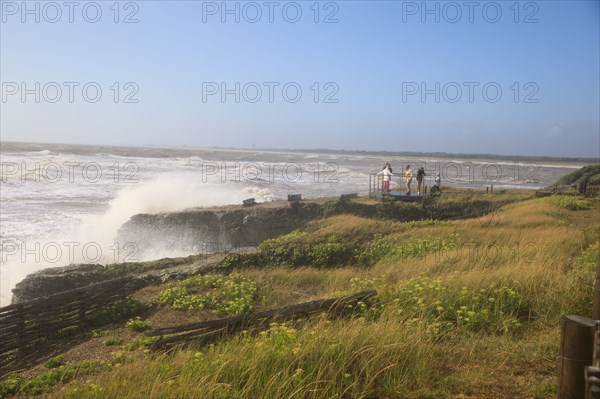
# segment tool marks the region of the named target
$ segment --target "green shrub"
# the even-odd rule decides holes
[[[120,352],[112,352],[111,354],[111,358],[107,361],[107,365],[112,366],[117,365],[115,364],[120,364],[124,363],[127,358],[124,352],[122,351],[118,351]]]
[[[352,258],[354,254],[354,245],[350,242],[332,234],[327,236],[326,236],[324,240],[316,243],[309,248],[308,258],[309,262],[317,266],[329,266],[342,265],[349,262]]]
[[[371,205],[355,202],[350,199],[340,199],[338,200],[329,201],[321,205],[322,214],[324,217],[328,217],[333,216],[339,214],[350,214],[354,215],[367,217],[371,217],[375,216],[376,209]]]
[[[9,375],[4,379],[0,382],[0,397],[5,398],[12,396],[19,392],[23,384],[28,380],[26,380],[18,374],[13,373]]]
[[[117,337],[112,337],[114,338],[110,338],[103,341],[103,344],[106,346],[110,346],[119,345],[123,343],[122,339]]]
[[[591,272],[595,271],[597,266],[598,256],[598,248],[599,244],[596,242],[588,247],[583,251],[581,256],[576,260],[576,267],[580,270]]]
[[[37,375],[30,379],[26,379],[17,374],[12,374],[0,382],[0,397],[5,398],[19,393],[37,395],[50,391],[55,384],[69,382],[78,376],[87,375],[95,373],[105,366],[104,362],[96,361],[84,361],[84,362],[73,364],[62,365],[47,372]]]
[[[250,313],[253,309],[257,288],[256,283],[236,273],[227,276],[213,275],[195,276],[174,284],[159,294],[159,300],[167,303],[180,310],[191,310],[212,309],[214,313],[221,315],[228,314],[243,314]]]
[[[314,238],[310,237],[308,233],[297,231],[274,239],[263,242],[259,247],[260,254],[263,264],[268,266],[289,265],[293,266],[310,265],[325,267],[343,265],[352,261],[358,243],[356,242],[334,234],[328,234],[322,237]]]
[[[433,327],[439,329],[439,334],[444,329],[461,328],[492,333],[510,333],[518,331],[522,325],[522,320],[528,316],[530,310],[523,299],[518,285],[514,282],[508,281],[501,284],[491,283],[479,289],[472,287],[458,286],[452,277],[445,280],[431,278],[427,276],[422,276],[410,280],[401,288],[392,293],[393,305],[398,308],[401,317],[409,319],[417,318],[429,321]]]
[[[119,321],[138,315],[146,309],[145,305],[139,301],[131,298],[129,298],[124,300],[113,303],[95,311],[86,318],[87,324],[93,326],[100,326]]]
[[[569,304],[569,308],[564,310],[569,314],[578,314],[584,316],[591,317],[591,309],[593,308],[594,286],[594,278],[596,271],[598,259],[598,241],[585,249],[578,258],[575,259],[574,266],[572,273],[572,290],[573,294]]]
[[[591,209],[592,203],[587,199],[576,196],[564,195],[554,196],[548,197],[550,201],[562,208],[574,211]]]
[[[48,371],[34,376],[30,378],[25,378],[16,373],[12,373],[6,376],[0,383],[0,398],[7,398],[20,393],[26,395],[39,395],[50,391],[56,384],[68,382],[82,376],[94,374],[102,370],[125,362],[126,358],[125,352],[113,352],[111,357],[107,362],[99,361],[85,361],[78,363],[62,364],[62,355],[48,360],[45,367],[51,367],[47,365],[52,359],[52,369]]]
[[[587,165],[567,175],[560,178],[554,185],[569,185],[575,183],[593,182],[597,180],[600,173],[600,164],[590,164],[592,165]]]
[[[134,339],[130,342],[125,345],[124,348],[125,349],[129,351],[133,351],[140,348],[145,349],[153,345],[159,338],[160,337],[141,337],[143,338],[138,338]]]
[[[141,332],[146,330],[150,328],[150,325],[146,322],[141,320],[139,316],[134,319],[130,319],[126,324],[126,328],[131,331],[137,332]]]
[[[64,354],[49,358],[44,364],[45,367],[51,369],[56,368],[64,364]]]
[[[297,242],[309,237],[308,233],[300,230],[295,230],[291,232],[280,236],[275,238],[266,240],[259,244],[258,248],[262,250],[268,250],[281,247],[282,245],[289,244],[293,242]]]
[[[340,202],[338,201],[328,201],[322,205],[322,213],[324,217],[328,217],[341,213],[343,208],[342,207]]]
[[[265,258],[262,254],[258,253],[248,253],[242,254],[236,253],[228,255],[223,259],[221,263],[221,267],[230,269],[237,268],[258,267],[267,265]]]
[[[108,331],[100,329],[93,329],[91,332],[91,336],[92,338],[96,338],[104,336],[108,334]]]
[[[56,333],[54,337],[54,335],[50,338],[55,338],[56,336],[61,337],[67,337],[72,336],[78,333],[79,332],[81,327],[77,325],[72,325],[59,329]]]
[[[461,242],[459,234],[452,234],[446,239],[426,237],[418,237],[413,234],[410,237],[400,240],[394,237],[378,235],[370,242],[365,250],[356,256],[356,261],[359,265],[368,266],[372,265],[383,259],[387,259],[397,261],[401,261],[411,257],[421,257],[434,252],[440,252],[459,247]]]
[[[448,226],[452,224],[448,221],[439,220],[433,219],[424,219],[422,220],[408,221],[402,223],[404,224],[401,225],[411,228],[428,227],[437,226]]]
[[[397,201],[385,201],[376,207],[376,212],[379,217],[384,218],[408,221],[411,220],[422,219],[427,217],[427,212],[420,206],[416,204]]]

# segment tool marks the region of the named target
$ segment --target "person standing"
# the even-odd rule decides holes
[[[421,195],[421,190],[423,183],[424,176],[426,176],[423,165],[418,169],[417,174],[418,191],[418,195]]]
[[[407,165],[407,166],[404,173],[406,183],[407,191],[406,195],[411,195],[411,189],[412,177],[413,173],[411,168],[410,165]]]
[[[391,178],[393,175],[391,171],[391,167],[389,163],[385,163],[383,170],[376,174],[378,176],[382,175],[383,177],[383,192],[388,193],[390,192],[390,182]]]
[[[387,163],[385,164],[383,169],[385,169],[387,167],[389,169],[390,173],[394,173],[393,172],[392,168],[389,162],[385,162]]]
[[[440,194],[441,192],[440,185],[441,187],[441,178],[439,172],[436,176],[434,184],[431,191],[433,195],[434,194]]]

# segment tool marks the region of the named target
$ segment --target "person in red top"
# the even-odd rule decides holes
[[[383,175],[383,190],[386,194],[390,192],[390,184],[391,176],[393,176],[391,169],[390,163],[386,163],[384,166],[383,170],[376,174],[379,176],[379,175]]]

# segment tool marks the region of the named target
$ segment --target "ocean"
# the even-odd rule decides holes
[[[0,146],[1,179],[0,202],[0,307],[10,303],[11,288],[28,274],[44,268],[62,266],[72,263],[94,263],[107,264],[122,261],[125,255],[114,242],[118,228],[135,214],[177,211],[188,208],[240,204],[244,199],[253,198],[258,202],[286,199],[288,194],[302,194],[303,199],[352,193],[367,194],[369,189],[369,175],[381,170],[384,162],[390,162],[395,173],[399,173],[407,165],[423,165],[427,174],[426,181],[430,185],[436,173],[440,173],[443,186],[482,188],[493,184],[495,189],[539,189],[553,184],[558,178],[582,166],[568,163],[544,164],[488,160],[428,158],[415,159],[344,152],[183,148],[86,146],[53,144],[7,143]],[[182,256],[191,255],[183,252],[174,255]]]

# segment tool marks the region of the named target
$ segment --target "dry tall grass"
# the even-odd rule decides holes
[[[460,237],[461,247],[398,260],[384,258],[372,267],[353,266],[323,269],[304,267],[248,268],[239,272],[258,283],[260,306],[267,308],[374,287],[379,291],[381,301],[373,310],[361,309],[354,318],[329,321],[323,318],[286,325],[274,325],[266,332],[247,332],[208,347],[177,350],[167,354],[133,354],[127,362],[109,371],[68,384],[49,393],[47,397],[86,398],[510,398],[550,398],[557,394],[558,319],[565,313],[590,315],[593,279],[598,244],[600,200],[594,200],[591,210],[569,211],[546,199],[535,199],[505,207],[490,215],[436,226],[410,227],[403,223],[366,219],[354,216],[337,216],[312,223],[307,229],[313,236],[332,234],[370,239],[377,233],[393,236],[400,240],[411,235],[447,237],[455,233]]]

